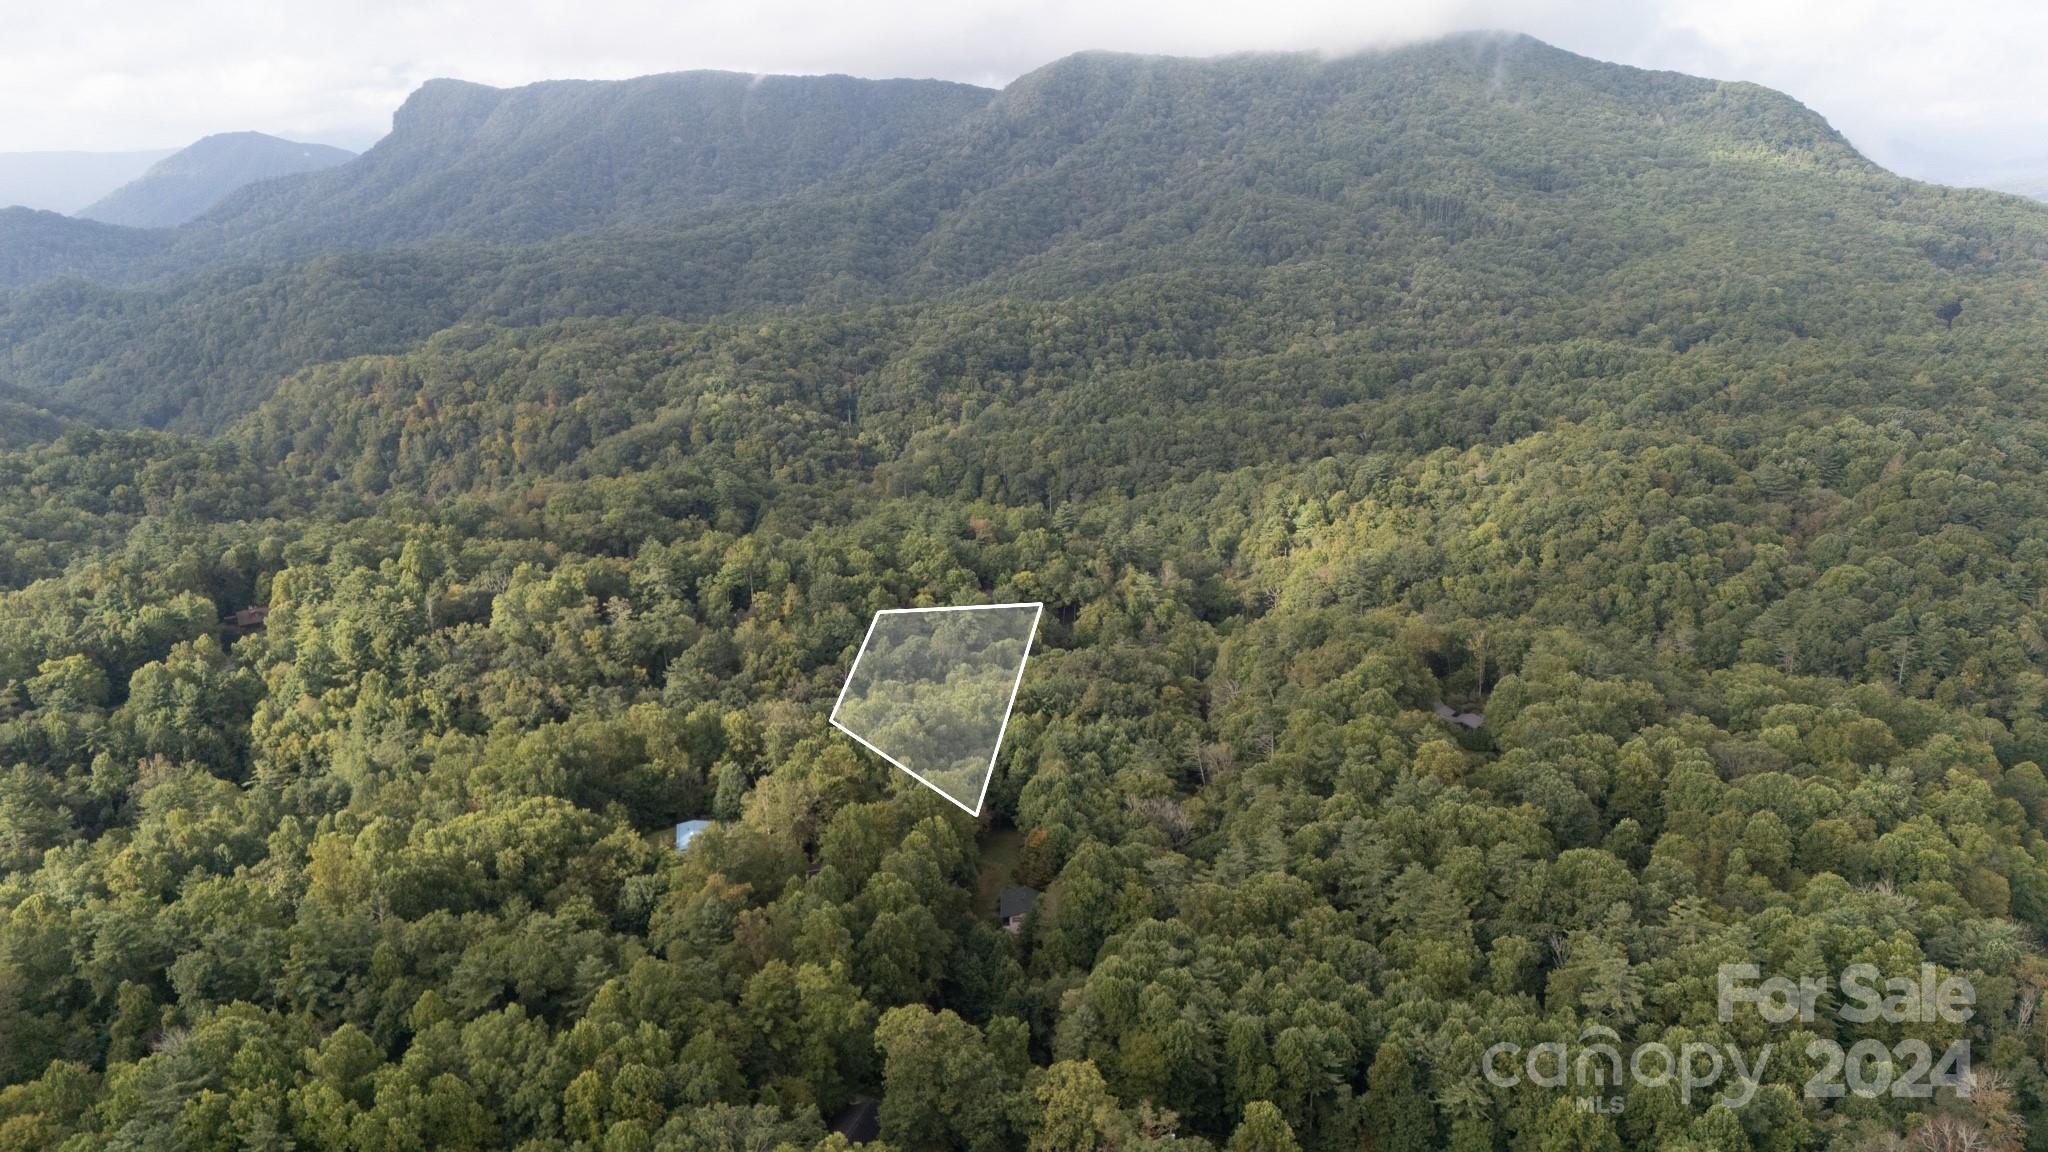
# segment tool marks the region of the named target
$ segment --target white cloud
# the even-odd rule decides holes
[[[1605,59],[1759,82],[1792,93],[1831,119],[1875,157],[1912,170],[1960,174],[2048,157],[2048,74],[2033,46],[2048,41],[2048,9],[2013,0],[1933,5],[1845,0],[1428,0],[1378,4],[1349,0],[1154,0],[1121,4],[1098,0],[890,0],[862,5],[806,0],[323,0],[317,3],[199,0],[169,6],[140,0],[79,0],[63,5],[0,0],[0,150],[141,148],[181,144],[208,132],[248,128],[360,146],[380,136],[405,93],[435,75],[504,85],[565,76],[611,78],[686,68],[931,76],[994,84],[1084,47],[1191,54],[1261,49],[1351,49],[1472,27],[1525,31],[1565,48]]]

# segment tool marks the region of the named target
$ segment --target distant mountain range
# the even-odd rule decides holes
[[[1645,295],[1681,299],[1697,264],[1677,251],[1732,253],[1746,284],[1777,275],[1830,284],[1850,274],[1839,261],[1807,262],[1785,240],[1825,219],[1862,219],[1863,265],[1841,290],[1864,295],[1914,281],[1929,262],[1953,276],[2027,248],[2042,220],[2006,220],[1996,197],[1902,180],[1866,160],[1817,114],[1769,89],[1601,64],[1519,36],[1470,36],[1362,56],[1260,55],[1201,60],[1086,53],[1052,63],[997,91],[953,83],[689,72],[617,82],[548,82],[509,90],[434,80],[403,104],[387,137],[351,163],[243,187],[178,228],[146,232],[34,214],[0,215],[0,282],[31,289],[0,296],[0,380],[117,421],[211,427],[246,410],[288,373],[311,362],[403,348],[464,320],[523,324],[581,315],[701,316],[849,300],[917,300],[966,291],[1059,295],[1142,275],[1239,274],[1315,260],[1351,284],[1374,283],[1405,262],[1474,261],[1474,282],[1499,285],[1495,306],[1511,314],[1532,290],[1565,292],[1597,327]],[[1654,206],[1688,204],[1683,234]],[[1815,309],[1828,294],[1808,292],[1785,308]],[[1576,272],[1560,273],[1554,253],[1570,250]]]
[[[936,81],[869,81],[842,76],[768,77],[705,70],[612,82],[556,81],[503,90],[448,79],[428,82],[395,113],[393,131],[354,164],[302,181],[250,189],[230,200],[179,245],[185,259],[286,255],[452,240],[499,244],[536,242],[593,227],[662,220],[711,206],[759,204],[876,160],[961,120],[996,97],[990,90]]]
[[[1894,170],[1922,174],[1918,178],[1957,187],[1980,188],[2039,198],[2048,197],[2048,151],[2030,150],[2025,138],[2016,139],[2005,133],[1958,131],[1941,141],[1887,139],[1881,142],[1878,152]]]
[[[204,213],[232,192],[254,183],[333,167],[354,158],[354,153],[330,146],[295,142],[255,132],[237,132],[209,136],[151,166],[145,173],[76,213],[82,219],[140,228],[165,228],[182,224]]]
[[[174,153],[171,149],[113,152],[55,151],[0,153],[0,208],[16,206],[66,214],[75,212],[143,174],[152,165]]]
[[[2002,190],[2043,200],[2048,200],[2048,171],[2028,177],[2017,177],[2003,180],[1993,186]]]
[[[537,242],[596,227],[662,221],[707,208],[760,204],[882,157],[986,107],[996,92],[940,81],[871,81],[845,77],[767,77],[708,71],[653,76],[618,82],[557,81],[504,90],[451,80],[429,81],[397,111],[392,132],[355,162],[291,180],[263,181],[228,193],[156,253],[105,279],[138,281],[221,263],[452,241],[499,245]],[[66,251],[55,240],[63,225],[44,223],[39,251],[0,259],[0,287],[74,275],[89,257]],[[100,203],[71,230],[87,254],[105,246],[90,225],[115,217]],[[154,178],[137,182],[136,192],[159,184]]]

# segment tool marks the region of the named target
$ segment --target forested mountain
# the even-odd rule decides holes
[[[689,72],[618,82],[549,82],[506,91],[458,81],[430,81],[398,109],[391,133],[354,165],[299,183],[251,190],[225,204],[183,238],[185,260],[271,258],[435,240],[526,243],[585,229],[669,216],[724,203],[747,205],[797,190],[958,120],[990,99],[988,90],[937,81],[869,81],[843,77],[759,77],[723,72]]]
[[[0,292],[9,286],[66,278],[119,277],[168,250],[167,236],[72,218],[57,213],[18,207],[0,208]],[[78,284],[58,292],[77,291]]]
[[[839,174],[762,204],[735,197],[678,195],[666,220],[593,228],[528,246],[520,214],[616,205],[606,182],[583,201],[545,191],[591,165],[543,166],[517,196],[481,179],[448,182],[483,205],[505,196],[525,209],[397,214],[401,196],[373,201],[366,236],[409,236],[433,226],[478,240],[316,258],[279,268],[231,267],[132,290],[59,285],[0,299],[0,336],[10,351],[0,379],[125,420],[217,429],[295,367],[358,353],[396,350],[456,320],[525,324],[578,314],[704,317],[743,308],[929,298],[959,291],[1053,296],[1141,274],[1275,276],[1311,293],[1315,276],[1342,280],[1354,308],[1448,292],[1406,315],[1484,324],[1493,338],[1554,339],[1569,331],[1696,331],[1724,321],[1800,333],[1843,320],[1926,327],[1969,293],[2003,297],[2002,278],[2029,273],[2048,246],[2042,215],[1992,195],[1911,184],[1867,164],[1805,108],[1762,89],[1596,65],[1527,40],[1468,38],[1408,51],[1351,58],[1256,57],[1201,61],[1082,55],[1020,79],[992,103]],[[324,209],[273,232],[258,205],[232,203],[176,234],[181,254],[212,244],[289,248],[312,240],[290,229],[348,229],[351,212]],[[430,149],[403,125],[391,139],[349,166],[263,191],[286,197],[387,170]],[[432,84],[409,108],[426,117],[489,91]],[[908,87],[955,114],[979,91]],[[1753,295],[1772,276],[1811,289],[1772,299]],[[605,111],[624,96],[600,85],[589,98]],[[680,188],[718,187],[717,164]]]
[[[1894,178],[1790,99],[1761,89],[1600,65],[1521,38],[1465,37],[1352,59],[1073,57],[1003,90],[699,76],[515,91],[429,85],[385,144],[345,167],[249,189],[116,271],[34,287],[1,303],[0,503],[0,1149],[521,1149],[525,1152],[846,1152],[830,1122],[872,1097],[888,1152],[1529,1149],[2048,1148],[2048,1034],[2037,1025],[2048,917],[2048,208]],[[1047,610],[982,818],[973,820],[830,729],[824,719],[875,609],[1031,599]],[[1484,1078],[1489,1045],[1587,1044],[1773,1044],[1748,1105],[1642,1080],[1585,1091]],[[1764,1023],[1716,1015],[1717,967],[1747,961],[1769,976],[1961,975],[1975,988],[1967,1021]],[[1812,1095],[1825,1042],[1972,1052],[1970,1093]],[[715,116],[665,160],[581,167],[529,132],[621,157],[683,90]],[[995,923],[996,893],[1015,883],[1044,891],[1017,935]],[[716,821],[677,853],[676,820]]]
[[[272,262],[321,254],[442,241],[524,244],[607,225],[622,226],[727,205],[744,209],[813,184],[945,127],[987,104],[995,93],[972,86],[934,81],[872,81],[840,76],[793,77],[692,71],[616,82],[557,81],[506,90],[446,79],[427,83],[396,112],[391,133],[357,160],[300,178],[242,187],[175,233],[175,241],[159,254],[92,278],[134,283],[225,263]],[[238,135],[203,140],[179,168],[236,169],[275,162],[276,149]],[[16,277],[12,283],[74,274],[62,266],[40,277]]]
[[[326,145],[299,143],[252,131],[211,135],[154,164],[147,172],[75,213],[81,218],[137,228],[166,228],[182,224],[205,212],[231,193],[253,183],[333,167],[353,158],[353,153]]]

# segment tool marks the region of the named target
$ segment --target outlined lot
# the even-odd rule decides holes
[[[876,613],[830,716],[831,724],[971,815],[979,815],[1044,606],[1039,603],[1006,604],[884,610]]]

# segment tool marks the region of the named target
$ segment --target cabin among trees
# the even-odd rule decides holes
[[[1003,889],[998,900],[998,918],[1005,931],[1013,935],[1020,934],[1029,915],[1037,903],[1039,894],[1036,889],[1021,885],[1014,885]]]
[[[267,606],[251,606],[222,617],[221,622],[225,635],[230,639],[235,639],[247,634],[265,629],[268,612]]]
[[[1470,730],[1476,730],[1484,724],[1483,714],[1475,712],[1461,712],[1439,701],[1434,707],[1434,713],[1438,718]]]

